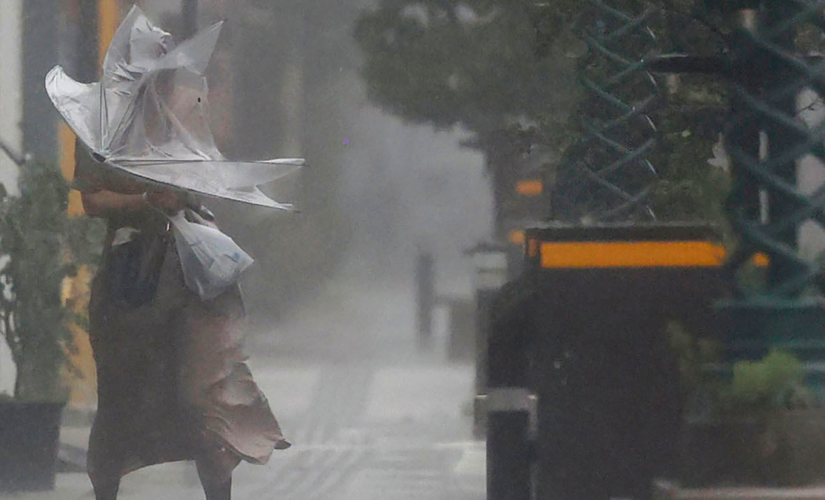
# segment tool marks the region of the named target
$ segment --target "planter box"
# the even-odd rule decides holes
[[[25,403],[13,401],[0,401],[0,491],[34,491],[54,489],[61,418],[64,403]]]
[[[825,483],[825,413],[821,410],[806,410],[802,411],[776,411],[752,418],[732,418],[686,423],[683,437],[680,470],[680,484],[687,487],[736,486],[806,486]]]

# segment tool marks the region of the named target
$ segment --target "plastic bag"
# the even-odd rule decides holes
[[[183,212],[170,217],[174,229],[176,244],[185,280],[187,286],[204,300],[213,299],[238,281],[243,271],[255,261],[229,237],[217,229],[205,225],[189,222]]]

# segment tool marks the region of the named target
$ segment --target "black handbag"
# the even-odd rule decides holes
[[[152,300],[155,296],[170,239],[167,234],[153,234],[149,235],[139,234],[130,241],[112,246],[108,256],[108,266],[111,274],[110,285],[110,292],[114,298],[125,302],[134,307],[142,305]]]

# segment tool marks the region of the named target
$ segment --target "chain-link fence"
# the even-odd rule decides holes
[[[581,38],[587,43],[588,51],[580,66],[580,80],[587,94],[578,108],[580,140],[567,150],[565,161],[560,165],[553,197],[553,219],[573,221],[602,221],[653,220],[655,216],[650,206],[649,193],[658,173],[649,158],[656,145],[657,129],[651,116],[659,104],[659,85],[645,67],[645,59],[654,53],[657,41],[648,24],[657,10],[638,6],[639,2],[624,0],[587,0],[576,27]]]

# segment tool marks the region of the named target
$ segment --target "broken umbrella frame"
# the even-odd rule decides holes
[[[273,182],[299,169],[304,163],[303,159],[291,158],[256,161],[228,161],[218,149],[212,133],[208,114],[206,69],[217,44],[222,22],[212,25],[176,46],[171,35],[153,24],[137,6],[133,6],[115,33],[104,57],[99,82],[83,83],[74,80],[58,65],[45,78],[46,91],[57,110],[101,167],[133,178],[150,185],[159,185],[186,192],[188,205],[209,220],[212,213],[197,208],[200,204],[193,194],[225,199],[292,212],[292,205],[276,202],[257,187]],[[191,222],[181,214],[171,217],[186,284],[204,300],[213,298],[239,279],[241,273],[252,263],[252,259],[230,238],[214,228]]]
[[[212,25],[176,46],[170,34],[151,23],[138,7],[134,5],[116,32],[104,58],[99,82],[81,83],[68,76],[61,66],[56,66],[46,76],[46,90],[56,108],[94,158],[104,166],[142,181],[172,187],[194,193],[289,211],[293,206],[274,201],[256,187],[274,181],[304,166],[304,159],[290,158],[256,161],[234,161],[224,158],[218,149],[210,128],[207,98],[208,90],[205,73],[220,34],[222,22]]]

